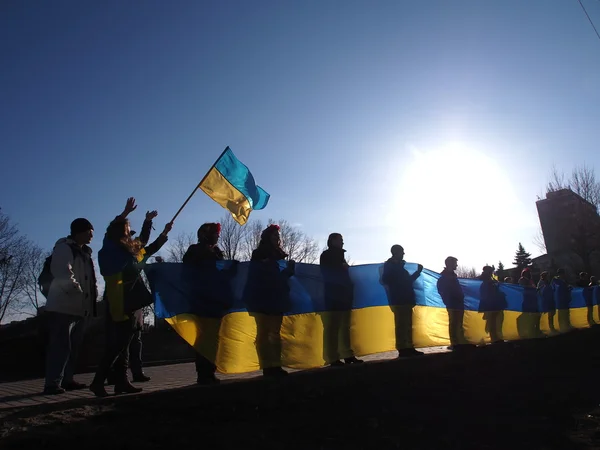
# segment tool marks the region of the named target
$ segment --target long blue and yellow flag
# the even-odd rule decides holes
[[[253,269],[253,262],[239,264],[234,274],[225,277],[231,262],[220,260],[211,272],[175,263],[150,264],[146,269],[155,299],[155,314],[164,319],[198,352],[216,364],[219,371],[226,373],[248,372],[270,365],[278,364],[299,369],[321,366],[353,353],[357,356],[383,352],[408,347],[395,333],[404,325],[411,328],[414,347],[450,346],[449,313],[437,290],[438,273],[425,269],[414,283],[416,306],[394,304],[381,280],[383,263],[350,267],[349,274],[354,286],[353,303],[344,311],[329,303],[324,294],[328,275],[317,265],[297,263],[294,277],[277,279],[277,271],[270,274],[271,282],[265,284],[264,275]],[[548,337],[577,328],[586,328],[599,323],[600,287],[571,289],[564,283],[539,290],[501,283],[492,298],[479,280],[459,279],[464,295],[464,339],[473,345],[494,341],[493,330],[499,335],[494,339],[514,340]],[[280,329],[281,357],[279,361],[266,361],[261,346],[260,329],[272,323]],[[406,264],[407,270],[412,273],[418,268],[415,264]],[[281,260],[280,271],[287,264]]]
[[[251,210],[260,210],[267,206],[270,196],[266,191],[256,184],[253,176],[247,167],[239,161],[228,146],[200,183],[198,187],[216,202],[231,213],[233,218],[241,225],[247,223]]]

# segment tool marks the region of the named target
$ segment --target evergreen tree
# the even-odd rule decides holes
[[[498,277],[499,281],[503,281],[505,277],[505,271],[503,263],[500,260],[498,263],[498,268],[496,272],[496,273]]]
[[[518,249],[515,255],[515,259],[513,263],[519,270],[521,270],[531,265],[531,254],[526,251],[521,243],[519,243]]]

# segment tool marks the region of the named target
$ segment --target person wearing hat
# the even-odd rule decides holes
[[[524,268],[521,273],[521,276],[518,282],[518,283],[521,287],[536,288],[536,286],[533,280],[532,279],[531,270],[528,268]]]
[[[448,256],[445,261],[445,268],[441,273],[437,283],[437,289],[447,309],[449,320],[449,336],[451,345],[448,349],[456,350],[468,344],[464,334],[464,330],[463,326],[465,306],[464,305],[464,293],[461,287],[455,272],[458,266],[458,261],[456,257]]]
[[[382,277],[381,281],[386,287],[389,302],[394,314],[395,323],[396,348],[398,351],[398,357],[411,356],[420,356],[425,354],[414,349],[412,323],[413,309],[416,304],[416,298],[413,285],[422,272],[423,266],[419,264],[416,271],[411,274],[406,270],[404,258],[405,253],[403,247],[396,244],[391,247],[391,252],[392,256],[384,263]]]
[[[230,285],[230,281],[236,273],[238,261],[234,261],[228,269],[218,270],[216,262],[225,260],[225,255],[218,246],[221,229],[221,223],[204,223],[197,231],[198,243],[190,245],[183,257],[183,264],[193,267],[198,272],[191,272],[196,284],[203,285],[204,289],[200,291],[199,300],[202,304],[202,316],[214,318],[219,320],[219,324],[216,329],[208,330],[203,330],[201,344],[206,351],[216,358],[220,325],[220,320],[225,315],[231,306],[232,295]],[[220,383],[219,379],[215,377],[216,365],[206,357],[197,352],[195,364],[197,375],[197,385],[211,385]]]
[[[48,329],[49,333],[46,360],[44,393],[48,395],[60,394],[68,390],[75,390],[85,388],[84,384],[76,382],[73,377],[76,360],[83,341],[87,317],[96,316],[96,303],[98,294],[94,266],[89,245],[93,238],[94,227],[86,218],[77,218],[71,223],[69,236],[58,240],[53,249],[50,268],[53,278],[49,288],[46,306]]]

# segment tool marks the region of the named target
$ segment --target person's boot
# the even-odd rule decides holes
[[[285,377],[289,373],[282,368],[280,367],[269,367],[271,368],[267,368],[263,369],[263,376],[267,378],[271,378],[273,379]]]
[[[150,377],[146,375],[142,372],[137,373],[133,374],[132,379],[135,382],[147,382],[151,380],[151,377]]]
[[[124,394],[129,394],[138,393],[142,392],[143,388],[138,388],[132,385],[126,377],[116,382],[114,389],[115,395]]]
[[[220,380],[216,377],[214,373],[198,373],[197,380],[197,384],[200,385],[204,386],[215,385],[220,384]]]
[[[413,348],[405,348],[398,351],[398,358],[406,357],[423,356],[424,356],[424,353],[417,350]]]
[[[345,364],[359,364],[365,362],[362,360],[357,359],[355,356],[351,356],[353,357],[345,358],[344,359]]]
[[[84,389],[88,386],[84,383],[80,383],[74,380],[69,380],[71,381],[63,381],[62,384],[62,388],[66,390],[67,391],[71,391]]]
[[[337,367],[344,366],[344,362],[340,360],[335,360],[337,361],[333,361],[330,365],[332,367]]]
[[[63,387],[59,386],[45,386],[43,392],[44,395],[57,395],[64,394],[66,391]]]
[[[93,392],[96,397],[106,397],[109,395],[106,391],[104,386],[104,382],[105,378],[97,373],[94,378],[89,388],[91,392]]]

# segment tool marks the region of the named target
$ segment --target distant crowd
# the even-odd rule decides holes
[[[137,208],[135,198],[129,198],[122,213],[115,217],[108,225],[98,257],[99,270],[105,281],[104,299],[106,336],[104,354],[89,389],[98,397],[107,396],[106,385],[114,385],[115,394],[141,392],[141,388],[130,383],[150,381],[142,369],[142,309],[153,303],[153,297],[141,275],[148,260],[166,243],[173,224],[169,222],[153,242],[149,243],[153,220],[158,216],[157,211],[147,211],[140,235],[131,229],[127,216]],[[94,235],[94,227],[86,218],[78,218],[71,223],[69,235],[57,241],[40,277],[40,287],[46,297],[49,335],[46,358],[45,394],[59,394],[88,387],[74,379],[74,369],[89,318],[97,315],[98,292],[90,244]],[[289,258],[282,246],[279,226],[272,224],[262,231],[260,241],[251,258],[252,278],[255,282],[252,307],[257,324],[256,349],[265,377],[278,378],[287,375],[281,364],[281,337],[282,317],[290,308],[288,278],[295,274],[295,261],[289,261],[282,272],[278,262]],[[352,349],[349,331],[354,289],[345,255],[343,235],[332,233],[320,258],[320,264],[324,277],[326,310],[335,312],[324,330],[324,345],[334,353],[331,366],[342,366],[364,362],[351,354],[341,354],[343,349]],[[404,247],[393,244],[390,257],[383,266],[382,279],[395,317],[396,329],[396,346],[400,357],[423,355],[414,348],[412,337],[412,312],[416,302],[413,285],[424,269],[420,264],[413,274],[405,269]],[[456,273],[458,259],[449,256],[436,286],[448,311],[450,349],[457,350],[471,347],[464,335],[465,297]],[[216,262],[225,258],[218,245],[221,229],[219,223],[204,223],[197,231],[198,242],[188,247],[182,263],[205,274],[213,274],[226,284],[237,271],[236,261],[226,270],[216,270]],[[486,329],[493,343],[502,342],[502,311],[506,306],[492,267],[484,266],[481,276],[481,310],[486,321]],[[528,269],[524,269],[517,283],[526,288],[535,288],[547,302],[547,310],[556,311],[554,293],[569,288],[560,269],[552,279],[544,272],[536,286]],[[196,364],[198,385],[218,384],[214,362],[197,353]],[[582,273],[576,286],[585,287],[597,285],[597,279]],[[222,304],[220,317],[226,313],[229,305]],[[132,380],[127,376],[130,369]],[[513,282],[509,277],[504,282]]]

